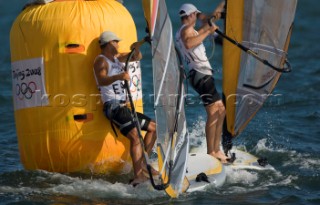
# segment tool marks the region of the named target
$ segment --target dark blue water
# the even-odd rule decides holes
[[[298,5],[295,25],[289,50],[289,59],[293,68],[293,73],[282,75],[274,93],[282,97],[270,99],[235,142],[239,146],[243,146],[250,152],[257,155],[267,157],[276,170],[263,172],[243,170],[234,172],[228,172],[227,180],[224,186],[218,189],[210,187],[205,191],[182,196],[176,200],[169,200],[165,194],[143,187],[135,189],[128,185],[118,182],[111,176],[100,176],[66,175],[41,171],[25,171],[20,162],[14,121],[11,86],[9,32],[13,21],[20,11],[26,1],[20,0],[0,1],[0,114],[0,204],[197,204],[201,205],[208,204],[320,204],[320,105],[320,48],[319,44],[320,36],[320,14],[317,0],[308,0],[300,1]],[[202,105],[193,105],[186,108],[189,130],[191,134],[191,144],[204,147],[203,131],[205,115]],[[139,38],[143,38],[145,28],[140,1],[125,0],[125,4],[136,22]],[[143,70],[144,94],[152,93],[152,85],[150,67],[150,61],[148,57],[149,47],[142,50],[145,56]],[[178,27],[179,21],[176,13],[180,5],[187,1],[170,1],[169,10],[175,31]],[[210,12],[219,2],[215,0],[204,0],[200,1],[192,1],[202,12]],[[221,48],[216,47],[216,53],[212,63],[217,69],[221,71]],[[153,110],[151,103],[145,103],[146,114],[153,115]],[[221,72],[217,72],[216,75],[218,88],[221,92]]]

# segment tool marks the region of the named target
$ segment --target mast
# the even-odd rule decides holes
[[[172,26],[166,5],[165,0],[156,0],[152,1],[144,0],[143,2],[145,11],[145,15],[151,39],[153,75],[154,93],[154,105],[157,127],[157,146],[159,169],[163,185],[167,194],[172,197],[177,197],[181,192],[185,191],[188,185],[185,180],[187,160],[189,149],[189,140],[186,125],[186,121],[184,109],[184,86],[183,88],[184,73],[178,61],[177,54],[174,46]]]

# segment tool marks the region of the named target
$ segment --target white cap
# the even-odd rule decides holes
[[[201,11],[199,11],[193,4],[185,3],[187,4],[183,4],[180,8],[179,13],[180,17],[187,16],[188,16],[194,12],[201,13]]]
[[[121,40],[116,34],[110,31],[106,31],[102,33],[99,38],[99,44],[102,45],[103,45],[109,42],[114,40],[119,41]]]

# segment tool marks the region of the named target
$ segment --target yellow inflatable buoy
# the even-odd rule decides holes
[[[32,5],[27,6],[16,19],[11,28],[10,39],[12,71],[13,97],[16,127],[20,154],[22,163],[27,170],[41,169],[56,172],[126,173],[128,173],[132,167],[129,149],[129,140],[117,132],[118,137],[115,136],[109,122],[102,112],[103,107],[93,74],[93,61],[100,52],[98,37],[104,31],[109,30],[115,32],[122,40],[120,44],[120,52],[129,52],[129,46],[137,40],[136,27],[130,14],[122,4],[114,0],[97,0],[93,1],[75,0],[61,1],[56,0],[49,3]],[[138,61],[129,67],[132,78],[131,91],[134,98],[137,111],[142,112],[142,102],[140,65]]]

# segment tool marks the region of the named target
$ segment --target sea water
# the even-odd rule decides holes
[[[41,171],[30,171],[24,170],[20,162],[12,103],[9,33],[12,23],[26,2],[22,0],[0,1],[0,79],[0,177],[0,204],[181,204],[185,205],[198,204],[320,204],[320,111],[319,107],[320,101],[320,48],[319,44],[320,36],[320,14],[317,0],[309,0],[299,1],[295,20],[295,24],[289,50],[289,59],[293,68],[292,72],[288,74],[283,74],[274,92],[282,96],[281,100],[274,103],[271,99],[263,107],[241,135],[235,141],[235,145],[243,147],[252,154],[267,157],[270,164],[275,167],[275,171],[227,170],[227,177],[226,182],[221,188],[209,187],[203,191],[183,195],[178,199],[171,200],[162,192],[152,190],[149,186],[141,184],[136,189],[127,184],[127,177],[71,175]],[[191,146],[205,148],[204,128],[205,122],[205,111],[200,103],[194,103],[186,106]],[[143,46],[142,51],[144,58],[142,62],[144,100],[145,111],[147,115],[154,116],[152,102],[148,96],[153,93],[150,54],[150,47]],[[182,3],[190,2],[195,4],[203,13],[210,13],[220,1],[214,0],[188,1],[176,0],[167,2],[169,13],[172,20],[174,32],[178,29],[180,24],[177,12]],[[124,4],[132,14],[137,26],[138,39],[145,37],[145,22],[142,12],[141,1],[124,0]],[[216,46],[214,56],[210,63],[215,67],[215,75],[217,87],[221,94],[222,73],[221,47]],[[193,90],[189,88],[188,92],[194,94]]]

